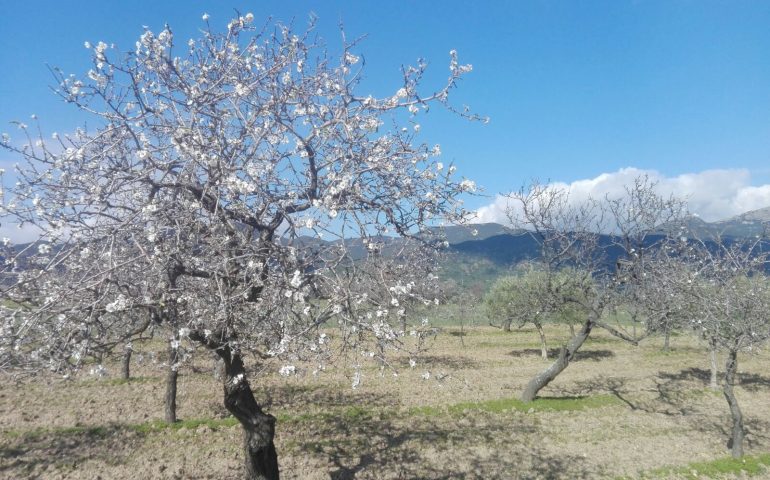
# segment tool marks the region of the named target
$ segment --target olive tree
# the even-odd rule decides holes
[[[590,276],[581,275],[573,269],[564,269],[551,275],[537,266],[529,264],[521,268],[518,274],[499,278],[484,298],[484,304],[489,318],[500,322],[503,328],[510,332],[511,323],[520,328],[529,323],[535,326],[539,335],[541,350],[541,356],[545,361],[548,357],[547,343],[543,326],[545,322],[558,323],[568,323],[573,330],[571,322],[577,317],[581,317],[584,313],[578,301],[568,301],[568,299],[582,299],[586,290],[590,291],[592,286],[580,284],[581,280],[590,281]]]
[[[276,420],[259,406],[246,375],[246,355],[297,356],[329,345],[324,325],[340,326],[338,338],[348,351],[360,352],[374,340],[398,346],[420,329],[404,328],[404,311],[397,305],[410,294],[409,282],[395,273],[369,283],[357,281],[385,238],[396,235],[430,249],[443,242],[421,233],[431,225],[464,221],[465,215],[457,196],[476,188],[472,181],[458,177],[454,167],[439,162],[440,148],[420,140],[420,122],[432,104],[443,105],[463,117],[478,118],[448,105],[448,96],[471,66],[458,63],[456,51],[451,51],[447,82],[430,92],[420,85],[427,63],[402,67],[402,82],[383,98],[357,93],[364,74],[357,41],[344,41],[333,55],[309,28],[300,34],[277,22],[256,29],[252,14],[233,18],[222,33],[211,27],[207,15],[201,38],[179,41],[168,26],[158,33],[146,29],[131,52],[121,54],[112,44],[85,42],[94,66],[82,78],[54,69],[60,97],[92,117],[88,125],[67,134],[42,135],[41,129],[18,124],[28,143],[21,147],[4,136],[4,147],[22,157],[15,184],[3,193],[3,214],[40,229],[41,239],[20,254],[16,249],[7,256],[3,295],[20,307],[3,317],[2,366],[63,371],[79,369],[83,357],[99,348],[127,341],[149,319],[166,329],[170,354],[169,388],[175,388],[179,342],[189,340],[209,348],[224,362],[224,404],[243,426],[247,478],[278,479],[278,462],[273,440]],[[391,259],[408,272],[418,250]]]

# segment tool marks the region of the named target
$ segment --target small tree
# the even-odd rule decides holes
[[[616,198],[606,197],[602,202],[592,199],[573,201],[566,190],[533,182],[529,188],[508,195],[512,203],[507,216],[513,225],[527,229],[540,246],[540,254],[543,270],[550,279],[545,284],[553,293],[552,298],[560,298],[553,280],[562,268],[573,268],[580,274],[576,284],[583,286],[580,296],[568,295],[561,297],[564,302],[578,305],[585,314],[582,326],[561,350],[559,356],[553,364],[530,381],[522,394],[522,401],[532,401],[539,391],[565,370],[595,327],[603,328],[620,338],[635,344],[638,340],[622,329],[609,324],[603,320],[605,313],[618,303],[619,294],[626,290],[629,283],[636,281],[639,269],[646,259],[646,252],[658,248],[661,238],[651,234],[664,228],[675,228],[684,212],[684,203],[673,198],[664,198],[655,193],[655,185],[646,178],[642,177],[626,188],[624,194]],[[619,260],[618,265],[610,265],[610,258]],[[602,236],[602,231],[610,231],[610,236]]]
[[[691,320],[692,327],[708,340],[712,353],[718,348],[725,351],[726,357],[723,392],[729,407],[732,423],[730,438],[727,444],[734,458],[742,457],[745,434],[743,415],[734,392],[734,387],[737,383],[738,354],[743,351],[750,351],[770,339],[770,322],[766,316],[770,306],[770,283],[765,273],[767,268],[768,258],[767,246],[761,238],[747,242],[718,238],[714,240],[680,240],[681,244],[675,249],[679,254],[668,257],[671,273],[667,283],[674,295],[682,299],[694,314]]]
[[[569,323],[577,316],[581,316],[585,313],[577,300],[584,296],[586,290],[590,291],[592,286],[580,284],[583,280],[590,281],[590,276],[581,275],[572,269],[563,270],[550,275],[536,266],[528,265],[522,268],[517,275],[503,277],[497,280],[485,297],[484,302],[488,317],[498,321],[508,332],[513,322],[519,328],[531,322],[538,331],[541,348],[541,358],[548,359],[548,352],[545,334],[543,326],[545,322]],[[575,298],[575,302],[567,300]]]
[[[645,269],[669,238],[675,238],[681,234],[687,212],[686,202],[672,195],[667,197],[656,193],[656,184],[645,175],[635,179],[633,184],[625,187],[625,195],[613,198],[608,196],[605,200],[609,230],[612,234],[611,238],[612,248],[619,254],[616,266],[616,290],[618,302],[633,305],[644,305],[643,313],[646,318],[646,334],[661,332],[664,336],[664,350],[669,350],[670,332],[678,326],[681,319],[679,306],[654,293],[643,298],[635,298],[656,291],[654,286],[660,277],[653,275],[645,276]]]
[[[201,38],[178,43],[169,27],[156,34],[146,29],[133,51],[122,57],[107,43],[88,44],[94,65],[83,80],[56,70],[59,96],[95,118],[94,126],[49,140],[20,123],[29,145],[19,148],[6,140],[3,145],[27,161],[17,172],[18,185],[5,194],[5,213],[41,229],[41,240],[6,263],[14,286],[4,292],[25,308],[3,318],[3,365],[78,369],[85,355],[105,346],[123,344],[148,316],[124,314],[134,311],[151,312],[153,320],[166,328],[169,345],[169,389],[175,389],[179,342],[186,338],[212,349],[224,362],[224,404],[243,426],[247,478],[278,479],[277,456],[273,442],[275,418],[261,409],[246,377],[245,354],[256,353],[277,357],[311,352],[326,341],[319,329],[333,318],[346,348],[355,352],[372,338],[396,346],[412,330],[402,328],[403,314],[380,306],[381,296],[366,291],[374,284],[395,303],[409,293],[397,274],[382,278],[391,284],[357,283],[363,271],[359,266],[378,251],[382,239],[393,234],[429,246],[419,233],[434,223],[463,221],[464,213],[455,196],[475,189],[472,181],[456,177],[454,168],[437,161],[441,149],[419,141],[419,120],[432,104],[448,105],[448,96],[471,66],[459,64],[452,50],[447,84],[433,92],[423,92],[420,83],[427,64],[404,67],[402,81],[392,94],[380,99],[355,93],[363,75],[356,42],[343,41],[338,56],[329,55],[311,29],[299,35],[280,23],[255,30],[251,13],[231,20],[222,34],[209,27],[208,18]],[[410,257],[395,257],[408,270]]]

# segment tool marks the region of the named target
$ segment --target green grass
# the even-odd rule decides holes
[[[29,306],[18,302],[11,299],[2,299],[4,300],[0,301],[0,306],[10,309],[25,308],[26,310]]]
[[[673,475],[689,479],[704,478],[722,478],[733,475],[742,475],[753,476],[763,474],[770,470],[770,454],[761,454],[753,456],[747,456],[737,459],[730,457],[721,458],[706,462],[696,462],[680,467],[668,467],[652,470],[641,474],[642,479],[654,479],[669,478]]]
[[[397,410],[392,408],[355,406],[329,409],[324,411],[311,412],[298,415],[286,413],[282,413],[276,414],[277,421],[284,424],[291,423],[303,423],[326,422],[340,421],[349,424],[357,424],[374,420],[376,421],[391,418],[397,414]]]
[[[414,407],[406,410],[406,415],[421,416],[463,415],[468,412],[506,413],[512,411],[526,412],[553,411],[574,411],[622,404],[620,400],[610,394],[581,397],[542,397],[528,403],[515,398],[500,399],[477,402],[464,402],[446,406],[426,406]],[[83,435],[104,437],[116,429],[130,430],[144,435],[166,431],[176,431],[182,429],[194,430],[201,426],[205,426],[213,430],[238,425],[238,420],[232,416],[224,418],[210,418],[184,419],[171,424],[159,419],[137,424],[111,424],[106,426],[41,428],[26,431],[6,430],[3,434],[8,437],[34,441],[46,435],[63,436]],[[322,411],[299,414],[279,413],[275,415],[279,423],[289,424],[340,421],[349,424],[360,424],[370,421],[380,421],[399,415],[399,411],[394,408],[352,406]]]
[[[223,427],[231,427],[238,424],[238,420],[233,417],[228,417],[224,418],[213,418],[193,419],[181,420],[171,424],[161,420],[156,420],[140,424],[130,425],[126,427],[141,434],[146,434],[158,432],[165,430],[196,429],[201,426],[205,426],[213,430],[216,430]]]

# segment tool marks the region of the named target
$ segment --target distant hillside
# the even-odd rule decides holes
[[[481,224],[475,224],[460,226],[449,226],[442,229],[447,241],[452,245],[460,244],[464,242],[475,241],[483,241],[495,236],[504,235],[515,235],[522,232],[510,228],[496,223],[483,223]]]
[[[465,285],[476,285],[486,290],[495,279],[509,272],[517,264],[523,261],[536,258],[539,254],[537,243],[529,234],[516,232],[510,229],[506,229],[508,233],[504,233],[483,238],[454,243],[450,242],[449,251],[443,265],[444,278],[451,278]],[[488,233],[495,230],[491,226],[496,224],[486,224]]]
[[[535,240],[526,232],[495,223],[485,223],[462,226],[435,227],[429,231],[428,236],[434,235],[439,238],[446,238],[449,244],[442,267],[444,278],[452,279],[467,286],[474,286],[485,289],[500,276],[509,273],[520,262],[537,258],[539,253]],[[763,232],[766,226],[770,225],[770,207],[748,212],[729,219],[715,222],[707,222],[696,216],[692,216],[687,219],[686,226],[690,234],[708,240],[720,236],[726,239],[752,237]],[[376,239],[384,255],[393,255],[403,247],[403,240],[397,237],[384,236]],[[362,258],[366,255],[367,247],[360,239],[353,238],[345,240],[353,258]],[[310,237],[303,237],[297,240],[298,244],[313,248],[321,248],[330,242]],[[608,268],[611,268],[620,252],[608,249],[606,261]],[[604,235],[600,241],[606,246],[612,242],[610,235]],[[25,244],[14,246],[19,251],[29,245]]]
[[[734,217],[730,220],[740,221],[763,222],[770,222],[770,207],[764,208],[747,212]]]
[[[758,235],[763,233],[767,227],[770,220],[770,207],[747,212],[725,220],[714,222],[709,224],[713,229],[714,233],[722,234],[722,236],[745,237]]]
[[[511,271],[517,263],[526,260],[535,259],[539,254],[536,243],[528,233],[492,223],[458,227],[449,227],[444,230],[450,244],[449,253],[443,267],[445,277],[461,281],[465,284],[476,284],[486,288],[498,277]],[[707,222],[696,216],[689,217],[686,222],[687,236],[696,236],[708,242],[719,236],[726,240],[750,237],[763,233],[770,224],[770,207],[752,211],[725,220],[714,222]],[[606,253],[607,265],[610,269],[621,252],[610,248]],[[603,235],[599,242],[609,246],[612,238],[608,235]],[[474,228],[477,234],[472,236]],[[656,237],[652,237],[649,241],[654,241]]]
[[[742,238],[751,237],[763,233],[767,227],[770,220],[770,208],[766,208],[745,213],[728,219],[712,222],[707,222],[696,216],[691,216],[686,220],[686,225],[691,235],[706,239],[712,239],[718,237],[725,237]]]

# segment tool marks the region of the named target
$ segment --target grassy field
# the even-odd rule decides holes
[[[737,394],[745,415],[748,434],[747,457],[737,462],[727,459],[728,410],[721,393],[708,390],[708,356],[697,339],[684,335],[673,337],[671,352],[661,352],[661,339],[649,339],[636,348],[599,331],[584,347],[576,361],[530,405],[516,400],[528,378],[549,364],[540,358],[536,332],[528,329],[506,333],[486,326],[466,326],[461,334],[458,327],[446,327],[430,351],[410,370],[407,358],[399,359],[399,375],[382,374],[374,367],[364,369],[361,387],[353,391],[347,369],[331,370],[314,377],[311,365],[298,364],[298,374],[285,379],[277,374],[279,365],[265,364],[251,375],[256,395],[278,419],[276,442],[283,479],[622,479],[770,477],[770,375],[766,368],[770,355],[764,352],[742,356]],[[144,361],[132,369],[137,376],[128,382],[117,379],[118,365],[107,365],[111,375],[99,380],[86,375],[71,381],[43,377],[18,385],[5,381],[0,390],[0,478],[136,479],[141,478],[238,478],[242,461],[240,427],[221,405],[221,387],[213,377],[211,357],[201,352],[179,378],[179,422],[173,425],[163,424],[163,372],[146,351]],[[553,326],[547,332],[553,348],[566,337],[566,326]]]

